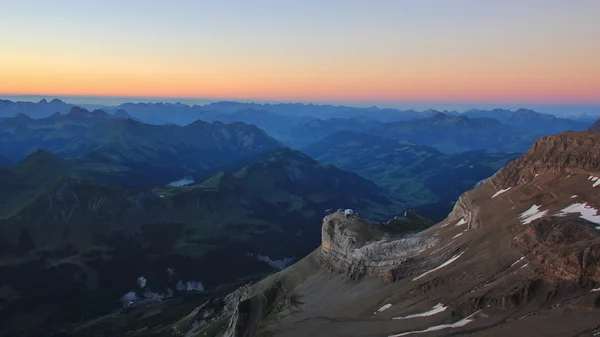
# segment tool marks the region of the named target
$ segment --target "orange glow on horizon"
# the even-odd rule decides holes
[[[438,58],[418,53],[414,55],[407,54],[403,60],[385,56],[356,54],[339,61],[333,56],[279,59],[248,58],[244,59],[212,58],[203,60],[147,58],[132,56],[130,61],[109,53],[80,56],[58,52],[40,55],[15,51],[0,55],[0,94],[11,95],[103,96],[136,97],[211,98],[239,100],[322,101],[380,101],[384,102],[403,101],[541,103],[564,103],[593,104],[600,103],[600,65],[588,55],[568,57],[556,56],[545,58],[535,54],[521,57],[473,56],[450,55],[441,62]]]

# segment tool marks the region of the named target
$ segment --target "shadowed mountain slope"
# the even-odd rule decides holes
[[[327,209],[351,207],[369,218],[380,219],[392,216],[402,206],[389,198],[386,192],[373,183],[355,174],[330,166],[322,165],[302,153],[288,149],[279,149],[243,166],[219,173],[199,184],[190,186],[129,189],[97,182],[85,168],[44,151],[37,151],[15,167],[3,168],[0,183],[2,214],[0,226],[0,335],[48,336],[51,332],[75,326],[110,313],[122,306],[121,297],[132,291],[137,291],[137,299],[129,301],[141,307],[166,300],[185,301],[188,291],[177,283],[199,282],[206,291],[194,290],[189,295],[197,301],[212,292],[222,292],[221,286],[265,275],[306,255],[318,244],[319,220]],[[141,276],[145,279],[143,288],[135,283]]]

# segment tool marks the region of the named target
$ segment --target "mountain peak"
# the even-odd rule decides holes
[[[50,103],[51,104],[66,104],[65,102],[57,98],[55,98],[51,100]]]
[[[128,114],[126,110],[122,109],[115,110],[114,117],[119,118],[128,119],[132,119],[131,115]]]
[[[67,114],[67,116],[88,116],[92,114],[87,110],[78,106],[72,106]]]
[[[600,118],[599,118],[590,126],[589,130],[592,131],[600,131]]]
[[[45,171],[46,170],[52,168],[65,168],[67,165],[67,161],[59,156],[42,149],[38,149],[31,153],[18,164],[18,168],[21,169],[29,168],[38,170],[43,167]]]
[[[435,112],[431,118],[435,120],[443,120],[447,118],[449,116],[441,112],[433,110]]]
[[[48,104],[48,101],[44,98],[42,99],[37,103],[40,104]]]
[[[110,117],[110,115],[106,112],[104,110],[98,109],[96,109],[91,112],[91,114],[92,116],[97,117]]]
[[[518,114],[537,115],[538,113],[533,110],[524,108],[521,108],[517,110],[514,112]]]
[[[500,187],[514,186],[529,181],[534,174],[541,174],[547,172],[555,174],[558,173],[591,173],[596,172],[600,166],[600,133],[586,131],[581,132],[566,132],[556,135],[540,137],[525,154],[516,160],[510,163],[496,175],[491,180],[493,186]]]
[[[29,121],[33,119],[28,115],[24,113],[18,113],[14,118],[15,120],[24,121]]]

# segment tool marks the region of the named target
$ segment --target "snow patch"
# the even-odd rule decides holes
[[[145,288],[145,287],[147,283],[147,279],[143,276],[141,276],[137,278],[137,283],[140,288]]]
[[[540,174],[535,174],[535,176],[534,177],[540,176],[538,175]]]
[[[442,312],[446,310],[447,308],[448,307],[440,303],[436,305],[430,310],[426,312],[415,314],[410,315],[403,317],[394,317],[391,319],[396,320],[410,319],[412,318],[425,317],[434,315]]]
[[[593,181],[594,181],[594,182],[598,180],[600,178],[596,177],[594,177],[590,180]]]
[[[463,217],[455,226],[459,226],[463,225],[467,223],[464,219]]]
[[[204,289],[203,284],[199,281],[188,281],[184,283],[183,281],[179,280],[176,286],[176,290],[181,291],[189,291],[187,292],[194,291],[203,291]]]
[[[424,330],[418,330],[387,336],[390,337],[397,337],[404,336],[412,334],[418,334],[441,330],[449,328],[457,328],[465,326],[470,323],[474,321],[473,316],[474,316],[481,311],[476,311],[476,312],[467,317],[456,322],[451,324],[444,324],[431,327]]]
[[[558,216],[565,216],[569,214],[576,213],[580,213],[580,217],[588,221],[592,222],[596,224],[600,224],[600,215],[597,214],[598,210],[590,206],[585,203],[575,203],[565,208],[555,215]]]
[[[449,225],[449,223],[444,223],[446,224],[443,224],[439,227],[441,228],[445,227]]]
[[[537,205],[533,205],[531,208],[521,214],[520,218],[523,219],[520,221],[524,224],[528,224],[535,220],[536,220],[543,217],[547,214],[548,210],[542,211],[538,210],[541,206]]]
[[[375,312],[373,313],[376,314],[382,312],[388,309],[392,306],[392,304],[388,304],[390,303],[386,304],[381,307]]]
[[[513,263],[510,267],[512,267],[520,262],[525,259],[525,257],[521,257],[521,258]]]
[[[593,185],[593,187],[596,187],[600,185],[600,180],[597,180]]]
[[[453,239],[454,239],[462,235],[463,233],[462,232],[458,234],[453,237]]]
[[[592,292],[600,292],[600,286],[599,288],[595,288],[590,291]]]
[[[499,191],[494,194],[491,198],[492,199],[510,190],[511,188],[512,187],[507,187],[509,188],[499,190]]]
[[[414,278],[412,281],[415,281],[423,277],[440,269],[449,265],[455,261],[462,255],[466,252],[466,250],[454,256],[450,259],[439,266],[422,274],[419,276]]]
[[[569,198],[574,198],[578,197],[578,195],[573,195]]]
[[[258,260],[266,263],[273,268],[281,270],[285,269],[288,266],[293,262],[295,261],[295,258],[291,257],[284,257],[283,259],[275,260],[271,259],[269,256],[255,255]]]
[[[522,269],[528,266],[528,263],[526,263],[526,264],[519,268]]]

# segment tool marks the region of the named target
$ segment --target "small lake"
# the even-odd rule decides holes
[[[179,180],[170,183],[166,186],[175,187],[179,187],[193,184],[195,182],[193,178],[189,176],[187,176]]]

